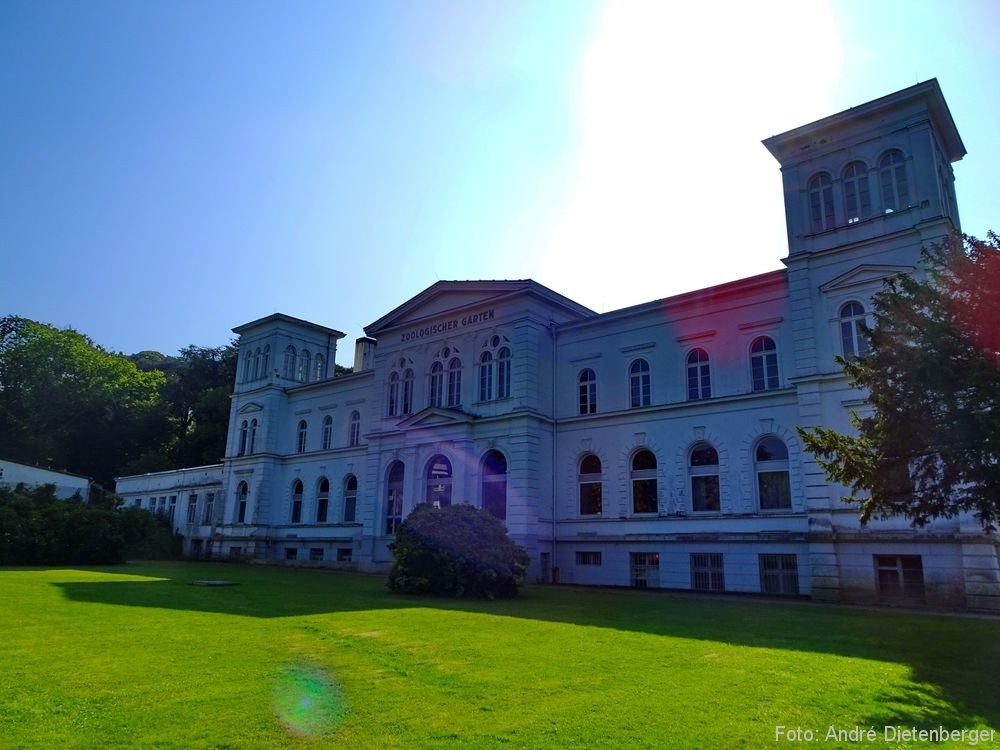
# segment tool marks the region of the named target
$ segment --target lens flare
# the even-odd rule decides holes
[[[287,731],[295,735],[315,737],[328,734],[340,726],[346,716],[346,708],[341,690],[324,669],[311,665],[299,664],[281,670],[276,680],[273,693],[274,713]]]

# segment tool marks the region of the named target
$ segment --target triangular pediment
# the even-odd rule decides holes
[[[450,331],[492,320],[496,306],[517,295],[530,294],[566,311],[574,318],[593,315],[593,312],[531,280],[489,280],[485,281],[439,281],[363,329],[367,335],[375,337],[388,330],[409,327],[415,329],[417,336],[447,336]]]
[[[471,415],[459,409],[437,407],[428,407],[398,422],[398,428],[403,429],[418,427],[428,427],[446,425],[462,424],[470,422],[475,418]]]
[[[264,409],[262,405],[254,402],[248,402],[241,407],[238,411],[239,414],[247,414],[256,412],[260,412]]]
[[[880,285],[884,280],[898,275],[911,273],[915,270],[913,266],[895,265],[885,265],[863,264],[831,280],[820,286],[820,290],[824,292],[842,291],[862,287],[869,287],[873,285]]]

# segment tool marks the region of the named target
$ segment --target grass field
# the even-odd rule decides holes
[[[677,748],[774,747],[776,725],[814,729],[819,747],[860,746],[852,743],[818,742],[830,727],[1000,728],[1000,621],[729,598],[708,598],[647,592],[532,587],[516,602],[460,602],[394,596],[380,578],[354,574],[219,564],[166,563],[97,569],[0,570],[0,747],[248,747],[654,747]],[[193,587],[191,580],[222,577],[241,584],[230,588]],[[969,747],[967,742],[922,745]]]

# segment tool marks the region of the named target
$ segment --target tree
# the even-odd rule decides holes
[[[865,333],[870,348],[861,358],[840,361],[855,386],[868,390],[869,414],[852,416],[857,435],[844,435],[825,427],[799,431],[808,451],[812,452],[829,479],[852,488],[851,502],[860,500],[862,524],[874,517],[904,516],[920,527],[935,518],[950,517],[971,510],[987,531],[995,530],[1000,516],[1000,238],[990,231],[985,242],[958,234],[922,253],[927,271],[926,277],[903,275],[890,280],[873,299],[874,326]]]
[[[391,591],[456,597],[507,598],[516,596],[530,560],[528,553],[510,539],[503,524],[488,512],[468,505],[453,505],[440,508],[425,503],[416,507],[398,529],[392,549],[395,559],[388,583]]]
[[[62,329],[16,316],[0,318],[0,455],[28,463],[50,466],[91,476],[107,486],[115,474],[153,439],[163,423],[159,390],[164,381],[161,372],[142,372],[124,356],[106,351],[86,336],[72,329]]]

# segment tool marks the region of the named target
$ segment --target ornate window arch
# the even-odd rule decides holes
[[[692,446],[688,455],[688,463],[691,488],[692,512],[719,512],[721,508],[721,502],[719,472],[719,459],[717,450],[709,442],[701,441]]]
[[[701,348],[694,348],[687,356],[686,360],[688,401],[711,398],[711,383],[710,360],[707,351]]]
[[[630,408],[637,408],[649,406],[651,402],[651,384],[650,367],[647,361],[641,357],[632,362],[629,369]]]
[[[824,171],[811,177],[808,184],[809,213],[811,232],[817,233],[835,228],[835,220],[833,190],[833,182],[831,176]]]
[[[508,337],[499,333],[492,333],[482,343],[482,351],[479,361],[479,401],[486,401],[510,398],[510,383],[511,371],[510,367],[511,353]]]
[[[630,463],[630,472],[632,503],[632,512],[636,514],[649,514],[658,512],[657,462],[654,454],[648,448],[642,448],[632,455]]]

